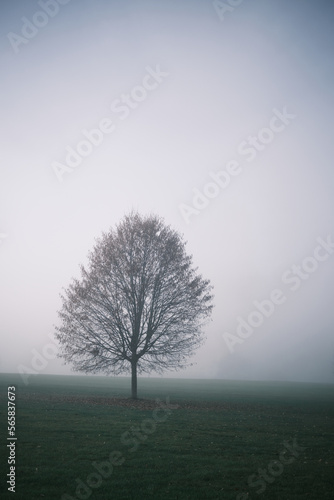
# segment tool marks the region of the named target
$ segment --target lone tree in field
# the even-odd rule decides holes
[[[187,366],[186,358],[192,355],[203,341],[202,328],[213,307],[210,282],[202,278],[192,266],[192,257],[186,254],[185,243],[179,234],[164,224],[163,220],[156,216],[143,217],[137,213],[130,213],[115,229],[103,234],[90,254],[88,269],[81,265],[81,280],[74,279],[62,297],[63,304],[59,314],[61,325],[56,328],[56,337],[61,345],[60,357],[72,365],[74,370],[90,373],[120,374],[131,370],[132,398],[137,398],[137,373],[156,371],[161,372],[165,369],[179,369]]]

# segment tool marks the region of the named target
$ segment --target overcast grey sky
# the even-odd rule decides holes
[[[194,359],[196,365],[175,376],[319,381],[334,382],[333,296],[334,260],[333,162],[334,6],[332,1],[290,0],[199,1],[97,0],[2,0],[0,27],[1,86],[1,176],[0,195],[1,339],[0,372],[18,372],[20,365],[32,368],[34,355],[50,343],[60,304],[59,294],[79,272],[79,264],[84,263],[95,239],[132,209],[157,213],[184,235],[194,262],[215,287],[215,311],[206,331],[207,341]],[[71,373],[60,360],[48,359],[41,373]]]

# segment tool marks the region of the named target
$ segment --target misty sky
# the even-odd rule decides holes
[[[186,237],[188,249],[203,276],[210,279],[215,289],[215,310],[206,331],[207,341],[193,360],[197,365],[176,374],[166,372],[166,376],[314,381],[334,382],[334,249],[333,172],[334,140],[333,110],[334,98],[334,5],[332,1],[290,0],[251,0],[224,2],[186,0],[76,0],[53,2],[25,0],[2,0],[0,8],[1,106],[0,262],[1,334],[0,372],[17,372],[20,365],[31,367],[34,349],[40,352],[51,340],[60,304],[59,292],[79,275],[79,264],[84,264],[96,238],[133,209],[157,214]],[[40,373],[72,373],[59,359],[49,361]],[[244,326],[245,338],[238,336],[237,329],[250,316],[256,327]],[[258,311],[267,304],[268,317]]]

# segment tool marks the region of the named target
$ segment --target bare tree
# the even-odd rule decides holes
[[[62,324],[56,328],[56,337],[61,344],[60,357],[72,365],[74,370],[90,373],[120,374],[131,370],[132,398],[137,398],[137,373],[183,368],[188,365],[186,361],[203,342],[203,326],[212,309],[211,285],[192,267],[192,257],[186,254],[183,238],[156,215],[144,217],[136,213],[130,213],[116,228],[104,233],[89,256],[88,271],[81,265],[81,280],[74,279],[62,297],[62,308],[58,313]]]

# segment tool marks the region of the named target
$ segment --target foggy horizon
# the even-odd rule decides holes
[[[205,328],[206,342],[188,362],[195,364],[183,371],[166,371],[161,377],[170,378],[249,380],[334,383],[334,309],[331,304],[334,290],[333,160],[333,41],[334,5],[327,1],[242,1],[223,12],[222,2],[182,0],[176,4],[169,1],[58,1],[58,10],[47,12],[43,1],[2,1],[0,56],[5,69],[2,81],[2,165],[0,235],[2,349],[0,353],[0,372],[80,375],[56,357],[54,333],[61,304],[59,295],[74,278],[80,278],[79,265],[87,265],[87,256],[102,233],[114,227],[132,210],[159,215],[187,241],[186,248],[200,274],[213,285],[214,307],[212,319]],[[40,355],[43,359],[38,367],[33,360]],[[154,372],[138,376],[158,378]]]

